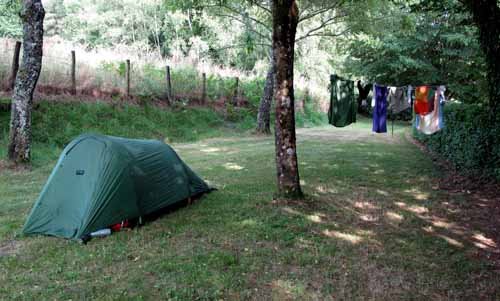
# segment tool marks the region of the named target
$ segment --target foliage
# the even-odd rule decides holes
[[[313,94],[327,100],[328,73],[343,74],[353,79],[357,78],[393,85],[432,83],[444,83],[450,96],[464,103],[483,103],[487,98],[487,88],[485,59],[478,42],[478,32],[466,7],[460,0],[430,1],[403,1],[381,0],[349,1],[299,0],[300,19],[295,64],[295,81],[300,88],[311,88]],[[151,0],[84,0],[80,1],[48,0],[44,3],[47,12],[45,27],[48,40],[62,38],[65,43],[74,43],[92,50],[112,49],[118,51],[122,47],[129,47],[138,53],[155,53],[154,57],[145,63],[132,62],[132,93],[145,102],[165,96],[164,61],[158,62],[162,57],[174,62],[189,58],[189,68],[172,68],[174,93],[184,105],[201,97],[201,71],[206,65],[226,67],[242,71],[248,78],[240,76],[240,97],[249,103],[248,110],[230,111],[227,117],[232,120],[239,120],[239,113],[250,116],[255,113],[264,86],[262,77],[268,69],[270,30],[270,17],[267,0],[246,0],[224,1],[207,0],[173,1]],[[106,63],[95,64],[94,69],[81,65],[82,55],[78,51],[77,62],[77,83],[89,92],[96,90],[112,91],[124,88],[124,64],[114,57],[103,59]],[[20,2],[16,0],[0,0],[0,36],[20,38],[21,30],[18,14]],[[209,102],[219,102],[230,99],[234,93],[234,75],[207,72],[207,93]],[[68,85],[69,60],[65,58],[60,61],[46,57],[39,85]],[[304,112],[297,113],[297,123],[301,126],[320,123],[324,116],[315,112],[319,98],[315,97],[311,104],[306,103]],[[2,50],[0,69],[2,80],[8,77],[12,57]]]
[[[271,17],[266,9],[267,1],[211,1],[113,0],[107,1],[99,0],[66,1],[60,0],[48,0],[44,2],[46,10],[46,38],[60,37],[66,41],[82,45],[90,49],[130,47],[139,52],[153,52],[174,60],[186,57],[194,58],[193,64],[207,62],[263,76],[268,69],[271,32],[270,25]],[[336,69],[343,59],[336,54],[334,34],[344,32],[340,24],[341,18],[332,18],[339,14],[336,10],[323,9],[341,1],[305,1],[300,3],[302,14],[306,19],[299,24],[296,63],[297,79],[302,75],[307,79],[317,81],[320,86],[325,86],[332,66]],[[15,27],[20,32],[17,15],[12,12],[7,12],[8,17],[17,22],[9,22],[9,26]]]
[[[309,95],[304,95],[303,91],[297,91],[296,95],[296,99],[302,99],[304,103],[303,110],[296,110],[296,127],[310,127],[322,125],[328,123],[327,114],[323,113],[318,107],[317,109],[317,103],[313,102],[313,101]],[[274,122],[274,114],[271,114],[271,122]]]
[[[18,38],[22,37],[21,23],[20,18],[17,16],[21,9],[21,2],[17,0],[0,0],[0,37],[5,37]]]
[[[76,103],[72,104],[41,102],[33,114],[33,141],[37,144],[45,144],[63,146],[73,138],[85,132],[92,132],[134,138],[148,138],[165,139],[169,141],[192,141],[216,135],[223,129],[224,121],[221,115],[209,109],[201,108],[192,109],[186,108],[181,108],[175,111],[169,110],[159,110],[147,105],[140,107],[128,105],[114,106],[104,103]],[[10,114],[6,113],[0,113],[0,132],[6,139],[8,132],[8,121]]]
[[[485,177],[495,177],[500,180],[500,119],[492,121],[490,111],[485,105],[469,104],[452,104],[445,106],[444,114],[445,127],[442,131],[430,136],[425,135],[415,132],[416,138],[427,145],[431,150],[436,152],[452,163],[462,172]]]
[[[194,65],[190,57],[180,61],[163,60],[157,55],[149,53],[137,53],[132,49],[110,49],[88,50],[80,48],[73,48],[76,52],[76,78],[77,90],[83,94],[100,98],[108,95],[117,96],[125,89],[126,58],[131,60],[131,94],[145,100],[166,99],[166,65],[170,65],[173,96],[181,102],[193,104],[199,103],[202,95],[202,72],[206,72],[206,79],[207,99],[208,103],[220,103],[232,99],[235,93],[235,78],[239,77],[239,99],[244,102],[245,106],[256,112],[264,85],[264,79],[252,73],[246,73],[209,64]],[[71,58],[69,50],[72,44],[52,38],[46,38],[45,43],[43,66],[38,85],[38,90],[49,95],[60,93],[68,89],[71,84],[69,75]],[[0,38],[0,85],[9,78],[14,41]],[[312,101],[319,102],[321,96],[314,92]],[[323,87],[318,87],[316,91],[321,91]]]
[[[121,77],[125,77],[126,69],[126,63],[124,62],[102,62],[102,69],[105,71],[109,72],[114,73]],[[144,67],[147,68],[149,67],[147,66]],[[148,69],[146,69],[147,72]]]
[[[35,106],[33,118],[33,140],[36,145],[54,145],[60,147],[66,144],[73,138],[85,132],[91,132],[133,138],[149,138],[160,139],[172,142],[196,141],[205,138],[223,135],[239,135],[243,132],[253,129],[256,117],[256,110],[241,108],[234,108],[230,105],[227,113],[220,113],[208,108],[194,108],[179,106],[173,108],[159,109],[153,104],[146,101],[142,107],[131,105],[121,105],[97,102],[98,103],[53,103],[44,101]],[[298,113],[299,126],[317,125],[323,122],[320,113],[307,111],[306,115]],[[8,136],[10,112],[0,112],[0,141],[6,141]],[[7,103],[7,100],[0,100]]]
[[[458,7],[454,1],[445,1],[440,4],[445,6],[440,10],[433,10],[415,6],[395,4],[390,1],[380,1],[381,5],[368,10],[365,17],[361,22],[364,26],[357,31],[354,37],[346,38],[346,46],[344,50],[349,56],[343,71],[356,76],[361,76],[370,81],[391,85],[446,84],[452,97],[468,103],[482,102],[487,91],[485,76],[485,64],[477,39],[477,29],[471,24],[469,14]]]
[[[309,0],[299,1],[300,17],[296,54],[296,78],[310,80],[320,87],[327,87],[329,73],[337,73],[393,85],[431,83],[444,83],[453,97],[463,102],[472,103],[484,101],[487,92],[485,62],[477,41],[478,34],[468,12],[458,0],[434,1],[340,1]],[[267,1],[259,0],[216,1],[210,0],[171,1],[153,0],[93,0],[73,1],[51,0],[46,2],[46,37],[57,36],[93,49],[103,47],[134,46],[137,52],[153,51],[166,57],[175,58],[190,56],[198,62],[209,61],[215,64],[264,75],[268,65],[270,37],[270,17]],[[20,26],[16,11],[17,0],[0,0],[0,36],[20,36]]]

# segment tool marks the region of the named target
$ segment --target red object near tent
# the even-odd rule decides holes
[[[129,227],[130,224],[129,224],[128,220],[124,220],[126,221],[122,221],[121,223],[115,224],[110,227],[113,232],[117,232],[125,228]]]

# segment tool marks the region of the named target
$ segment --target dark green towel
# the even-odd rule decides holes
[[[352,81],[343,79],[335,75],[331,75],[331,99],[330,108],[328,114],[330,124],[337,127],[344,127],[351,124],[356,122],[356,111],[357,107],[354,96],[354,82]]]

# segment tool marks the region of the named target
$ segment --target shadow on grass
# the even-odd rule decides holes
[[[182,158],[198,173],[219,189],[194,205],[173,211],[136,230],[120,233],[83,248],[62,240],[39,238],[23,239],[23,250],[15,256],[4,256],[0,265],[0,281],[7,284],[0,291],[15,296],[30,283],[39,283],[44,291],[29,287],[30,296],[51,296],[62,299],[79,296],[95,299],[107,295],[118,296],[126,292],[130,298],[145,296],[158,299],[341,300],[459,299],[463,300],[494,299],[499,297],[500,275],[484,256],[493,253],[498,240],[462,218],[467,198],[439,190],[435,182],[441,175],[426,156],[404,141],[389,142],[369,133],[356,133],[357,140],[342,141],[333,129],[322,129],[322,137],[299,133],[298,151],[302,185],[308,199],[296,201],[272,199],[275,186],[274,145],[271,138],[220,139],[176,146]],[[5,211],[9,215],[28,206],[13,198],[28,192],[33,196],[45,172],[34,170],[30,177],[37,176],[36,185],[26,189],[23,175],[8,180],[11,185],[0,185],[13,201],[6,203],[13,208]],[[482,248],[474,241],[490,248]]]
[[[419,154],[409,160],[407,150],[394,148],[390,149],[376,145],[356,146],[344,144],[337,145],[318,160],[303,154],[320,147],[313,142],[302,151],[302,184],[309,198],[302,201],[275,200],[269,206],[280,213],[284,220],[286,236],[293,236],[293,242],[285,245],[296,250],[306,249],[317,254],[315,259],[328,265],[338,262],[337,254],[339,249],[348,250],[349,256],[342,254],[343,266],[349,266],[345,275],[336,271],[331,279],[322,279],[322,289],[328,286],[327,282],[341,283],[358,281],[362,287],[355,290],[333,290],[336,297],[351,299],[361,296],[378,299],[398,299],[413,296],[452,299],[473,299],[500,295],[498,267],[491,258],[500,252],[499,239],[488,235],[480,228],[472,226],[460,213],[465,209],[450,205],[449,194],[436,188],[437,176],[429,163]],[[318,240],[336,250],[330,254],[316,251],[307,244]],[[253,225],[263,224],[262,228],[268,228],[265,220],[256,220]],[[306,281],[306,292],[313,283]]]

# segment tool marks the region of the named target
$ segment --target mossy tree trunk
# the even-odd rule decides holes
[[[23,56],[21,65],[16,78],[12,100],[10,131],[8,150],[8,159],[16,163],[26,163],[30,161],[31,157],[31,141],[32,137],[31,128],[31,118],[32,112],[33,96],[42,66],[43,30],[43,23],[45,12],[41,0],[23,0],[23,6],[20,14],[23,25]]]
[[[302,193],[300,185],[298,165],[296,149],[296,134],[295,130],[293,73],[295,37],[298,23],[298,8],[295,0],[272,0],[272,7],[273,31],[273,55],[276,62],[276,87],[274,96],[276,112],[275,113],[275,140],[277,173],[278,191],[281,196],[288,197],[301,197]]]
[[[257,119],[257,127],[256,132],[263,134],[267,134],[267,135],[271,133],[270,128],[270,117],[272,104],[275,88],[276,62],[271,54],[270,66],[266,78],[264,90],[260,103],[259,108]]]

